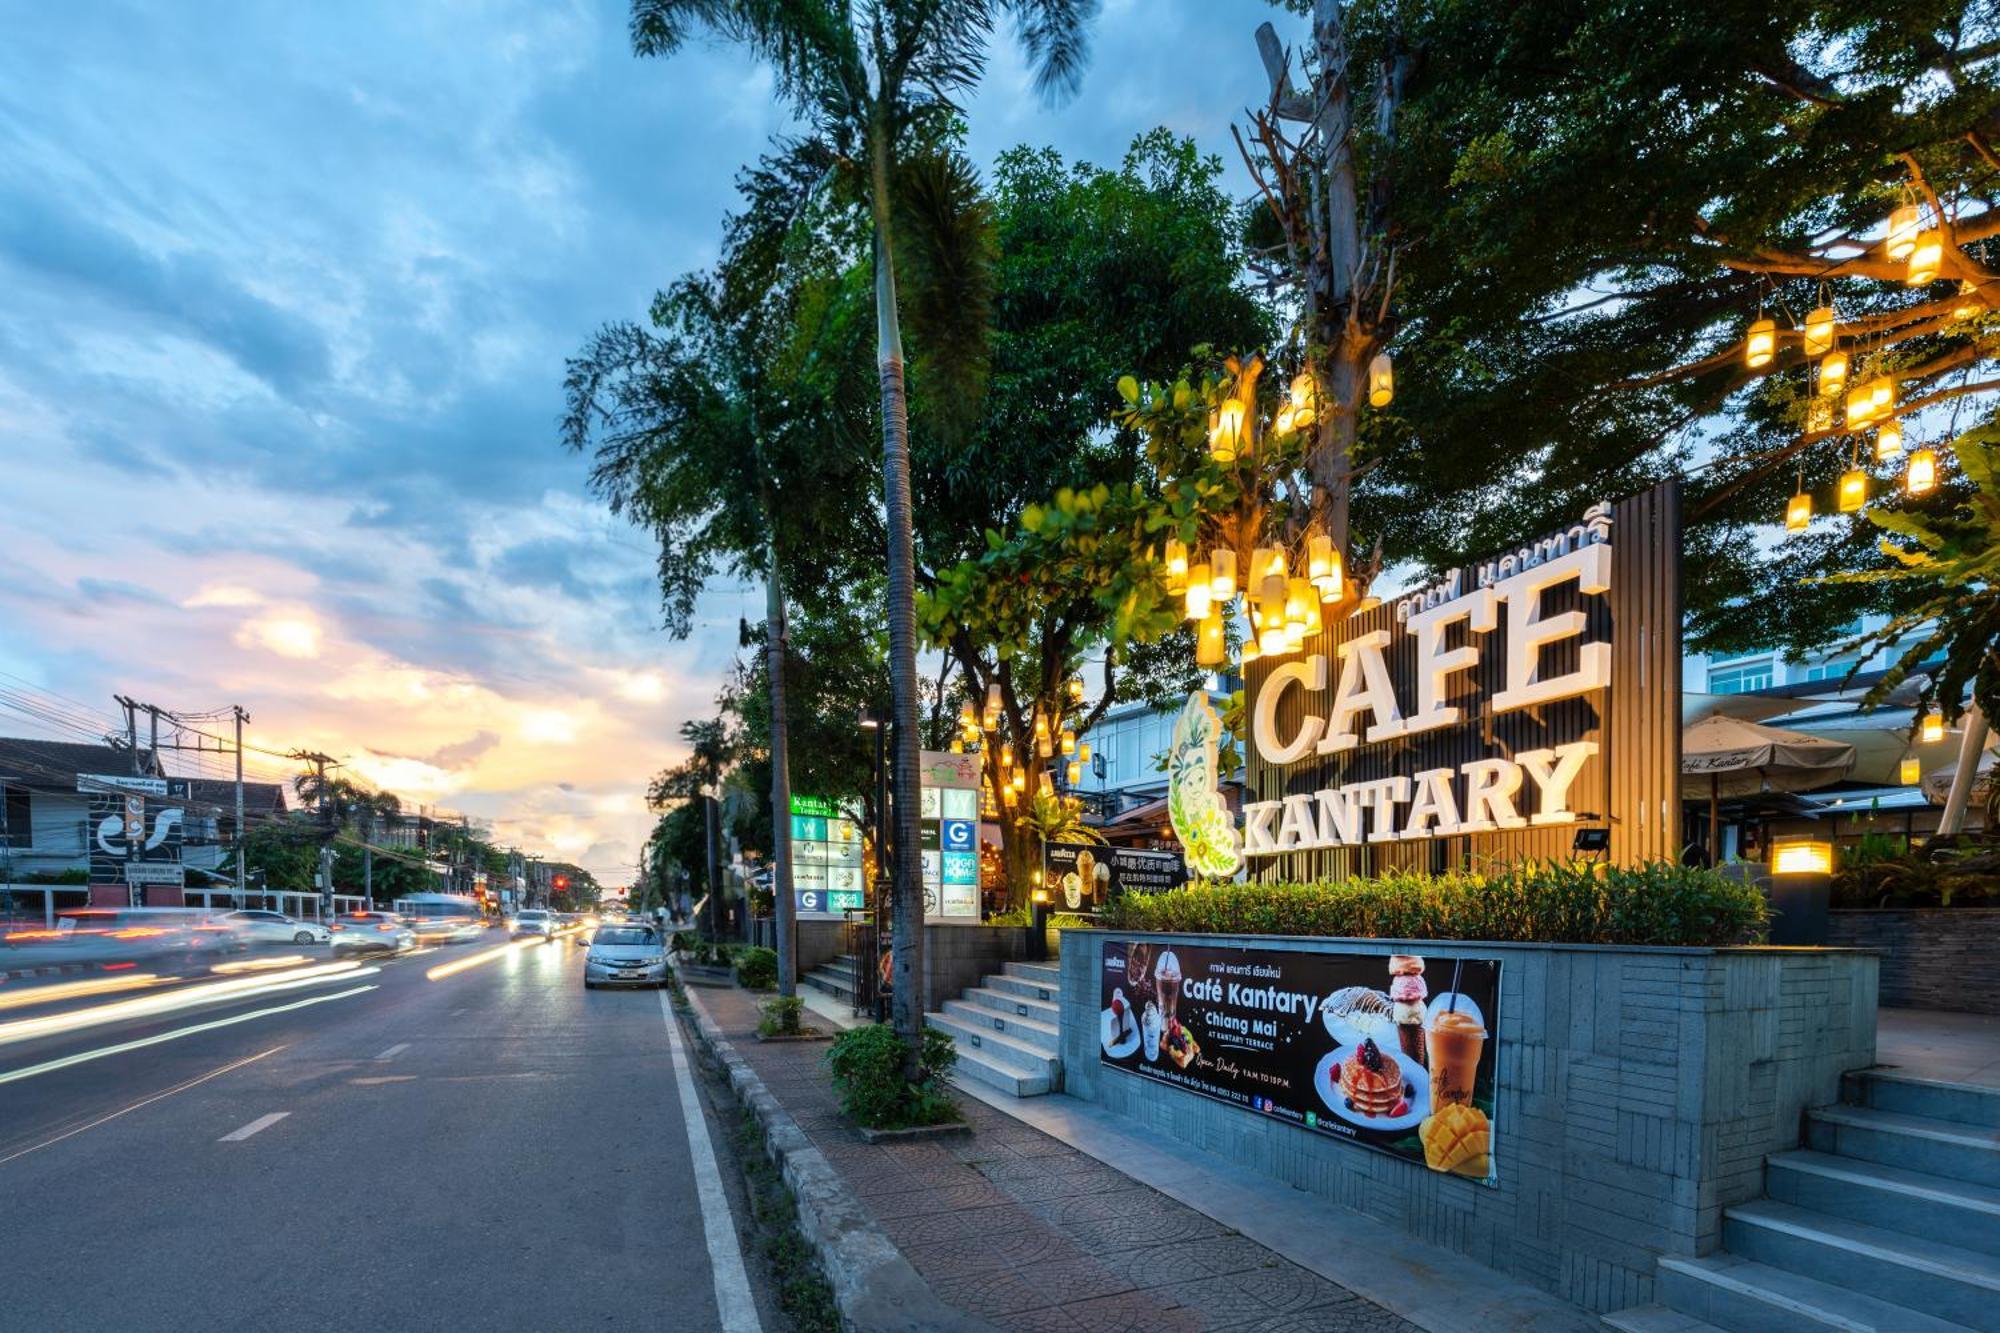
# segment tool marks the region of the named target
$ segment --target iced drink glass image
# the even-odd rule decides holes
[[[1141,1031],[1145,1055],[1148,1061],[1157,1061],[1159,1057],[1159,1045],[1164,1028],[1157,1005],[1149,1001],[1145,1006],[1141,1022]]]
[[[1427,1038],[1433,1105],[1438,1106],[1450,1104],[1469,1105],[1472,1101],[1475,1079],[1487,1035],[1480,1021],[1468,1012],[1449,1010],[1435,1014]]]
[[[1181,967],[1176,954],[1170,950],[1161,951],[1155,972],[1155,976],[1164,1025],[1170,1028],[1176,1020],[1182,983]]]

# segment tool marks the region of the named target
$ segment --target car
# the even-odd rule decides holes
[[[628,925],[601,926],[592,939],[585,962],[585,989],[603,986],[665,986],[670,977],[666,960],[666,939],[653,925]]]
[[[515,937],[536,935],[552,939],[562,928],[556,914],[545,909],[527,909],[518,913],[510,923],[510,933]]]
[[[234,927],[245,940],[252,943],[289,943],[303,945],[329,943],[332,934],[326,926],[313,922],[303,921],[275,911],[256,909],[242,909],[225,913],[218,919],[221,923]]]
[[[414,947],[417,938],[409,924],[394,913],[375,911],[356,911],[340,915],[330,925],[333,954],[376,952],[399,953]]]

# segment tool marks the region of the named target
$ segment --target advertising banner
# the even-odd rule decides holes
[[[1494,1105],[1500,965],[1499,960],[1208,947],[1110,939],[1104,946],[1100,988],[1100,1063],[1298,1126],[1488,1184],[1496,1179],[1497,1132]]]
[[[981,772],[978,756],[925,751],[922,756],[919,821],[921,870],[927,919],[977,921],[980,917],[978,854],[978,807]]]
[[[793,795],[791,805],[794,905],[801,916],[833,916],[864,906],[863,875],[863,844],[859,822],[842,815],[832,803],[816,797]]]
[[[1128,891],[1157,892],[1181,887],[1188,879],[1184,858],[1175,852],[1117,848],[1095,844],[1052,842],[1046,844],[1046,876],[1058,908],[1075,911],[1100,906],[1110,897]]]
[[[186,779],[161,779],[115,775],[78,775],[78,790],[88,795],[89,875],[92,884],[183,885],[181,856],[188,786]]]

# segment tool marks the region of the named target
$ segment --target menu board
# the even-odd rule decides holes
[[[1178,853],[1113,847],[1097,844],[1049,842],[1045,849],[1046,878],[1058,910],[1084,910],[1102,905],[1110,898],[1127,891],[1151,893],[1180,888],[1188,879],[1185,861]]]
[[[1500,962],[1496,960],[1185,945],[1110,939],[1104,943],[1100,985],[1100,1059],[1103,1064],[1296,1125],[1307,1132],[1338,1138],[1483,1183],[1495,1182],[1498,1139],[1494,1099]]]
[[[919,816],[921,874],[927,919],[978,921],[980,915],[978,809],[981,772],[978,756],[924,751]]]
[[[834,806],[813,797],[794,797],[792,801],[792,872],[796,911],[801,915],[829,916],[864,907],[865,901],[863,878],[863,844],[859,822],[839,814]]]

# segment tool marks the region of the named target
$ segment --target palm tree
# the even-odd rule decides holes
[[[1069,93],[1079,82],[1086,52],[1084,29],[1097,8],[1096,0],[876,0],[859,6],[839,0],[633,0],[631,30],[635,51],[646,56],[674,54],[701,27],[741,43],[774,68],[780,89],[855,172],[873,224],[887,553],[887,590],[894,733],[895,847],[913,852],[918,847],[919,687],[916,670],[915,586],[907,402],[891,228],[899,151],[922,135],[939,135],[959,112],[956,99],[974,87],[983,72],[987,40],[998,17],[1011,15],[1045,98]],[[905,1073],[915,1077],[922,1034],[922,894],[918,856],[897,855],[893,882],[893,1023],[907,1045]]]

